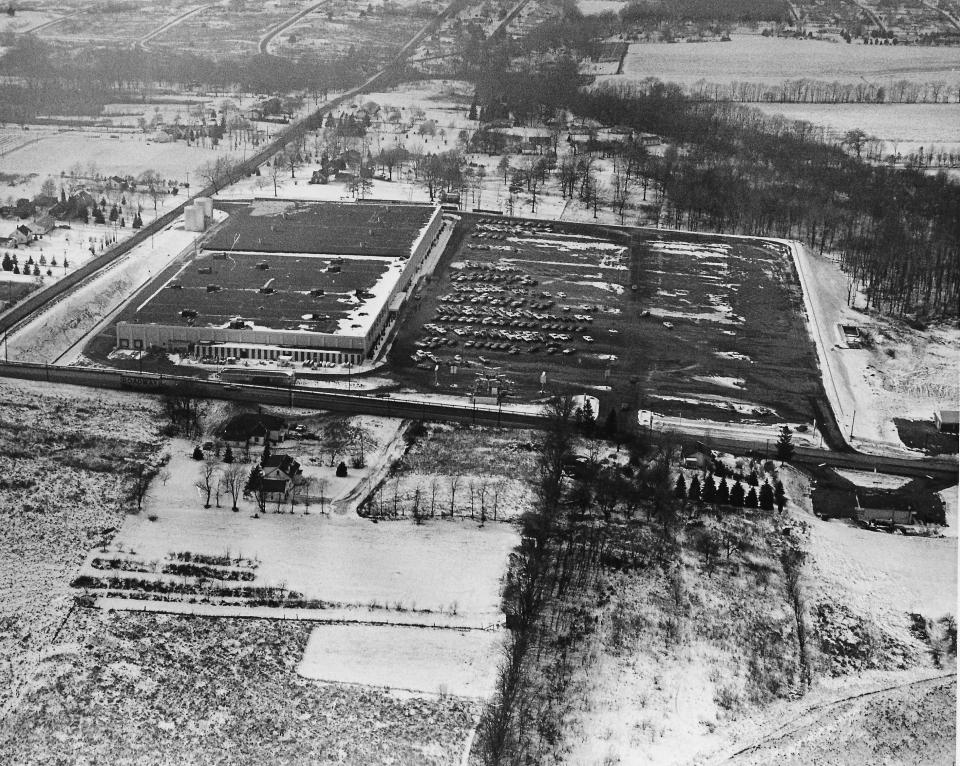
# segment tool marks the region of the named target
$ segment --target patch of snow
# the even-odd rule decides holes
[[[297,669],[298,674],[309,679],[389,688],[432,695],[447,693],[462,697],[487,698],[493,695],[504,634],[497,631],[462,631],[407,627],[348,625],[323,625],[314,628]]]

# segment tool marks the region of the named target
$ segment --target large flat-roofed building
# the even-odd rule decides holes
[[[157,348],[220,361],[245,359],[358,364],[374,356],[403,304],[412,281],[439,236],[442,224],[440,207],[420,205],[257,200],[223,206],[230,218],[174,274],[166,273],[152,285],[144,300],[116,326],[117,347],[135,349]]]

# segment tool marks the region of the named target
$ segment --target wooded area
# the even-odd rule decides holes
[[[0,122],[26,123],[35,120],[38,115],[100,115],[104,103],[143,98],[153,89],[174,88],[180,92],[199,87],[216,92],[236,88],[246,92],[283,95],[298,90],[318,97],[329,89],[340,89],[354,85],[369,75],[362,53],[355,53],[330,64],[307,58],[296,61],[265,54],[227,59],[216,59],[185,53],[150,52],[121,48],[88,48],[72,52],[52,46],[31,36],[15,37],[0,59],[0,76],[7,81],[0,85]]]

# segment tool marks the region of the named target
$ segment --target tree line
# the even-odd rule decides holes
[[[284,94],[296,91],[310,94],[317,100],[330,89],[342,89],[355,85],[373,72],[373,64],[355,51],[335,60],[323,61],[308,57],[292,60],[264,54],[219,58],[172,51],[148,51],[120,48],[86,48],[71,50],[55,47],[30,35],[14,37],[0,59],[0,74],[6,81],[0,88],[0,121],[26,123],[43,114],[99,115],[104,104],[125,98],[142,98],[154,89],[173,88],[181,91],[199,87],[215,92],[224,92],[234,88],[254,93]]]
[[[677,87],[654,81],[634,86],[609,86],[576,93],[574,111],[607,124],[621,124],[665,137],[675,145],[661,157],[647,157],[643,173],[654,178],[671,213],[671,223],[680,228],[799,239],[814,249],[838,252],[842,266],[867,296],[867,307],[901,315],[956,316],[960,302],[960,186],[942,173],[931,176],[918,169],[896,169],[864,162],[840,144],[826,140],[810,124],[765,116],[757,110],[730,104],[697,103],[684,96]]]
[[[701,79],[686,88],[688,95],[695,100],[777,103],[878,104],[928,104],[951,103],[960,100],[960,84],[951,85],[942,80],[923,82],[908,80],[891,80],[883,83],[862,81],[845,82],[801,78],[777,83],[748,81],[734,81],[724,84]]]

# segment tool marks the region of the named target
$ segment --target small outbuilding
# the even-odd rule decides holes
[[[960,411],[956,410],[940,410],[934,413],[934,419],[937,430],[942,433],[956,434],[960,433]]]

